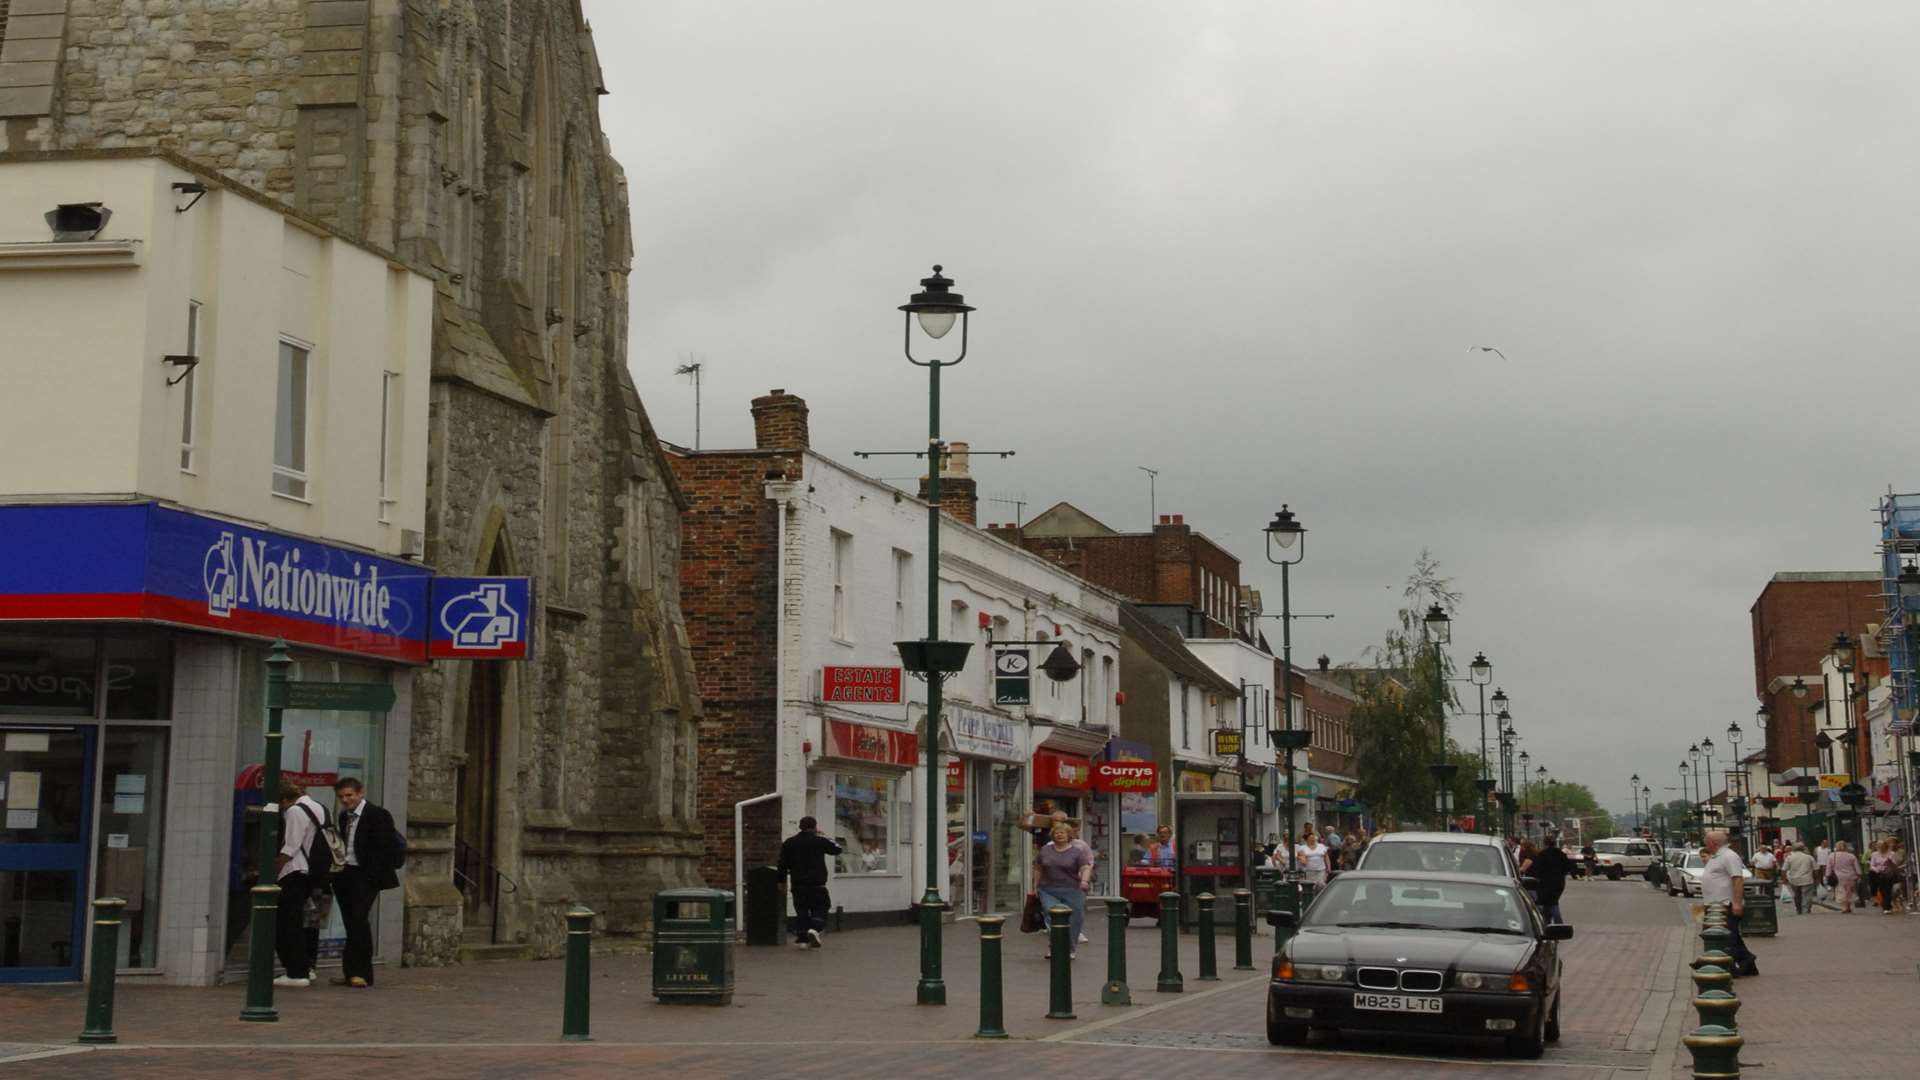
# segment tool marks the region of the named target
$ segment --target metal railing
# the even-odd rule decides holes
[[[489,944],[497,944],[501,886],[509,893],[518,893],[518,884],[471,845],[456,839],[453,872],[456,881],[464,881],[475,890],[488,905],[491,913]]]

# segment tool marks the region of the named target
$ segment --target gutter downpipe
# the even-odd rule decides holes
[[[785,536],[788,498],[784,493],[773,500],[776,504],[775,621],[775,733],[776,748],[775,788],[771,792],[734,803],[734,843],[735,895],[733,932],[736,938],[741,934],[744,905],[744,810],[748,807],[783,798],[781,779],[785,765],[784,721],[782,716],[784,663],[786,652],[784,633]]]

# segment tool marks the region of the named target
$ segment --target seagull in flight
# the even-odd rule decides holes
[[[1502,351],[1498,347],[1488,346],[1470,345],[1468,352],[1478,351],[1484,353],[1490,352],[1500,356],[1504,360],[1508,359]]]

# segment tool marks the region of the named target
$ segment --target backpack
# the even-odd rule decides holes
[[[329,814],[324,820],[314,814],[309,806],[296,803],[315,825],[316,834],[308,849],[308,872],[310,876],[327,875],[346,865],[347,849]]]

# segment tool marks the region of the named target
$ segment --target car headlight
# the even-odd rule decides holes
[[[1501,985],[1506,977],[1474,972],[1460,972],[1455,975],[1455,983],[1458,988],[1466,990],[1472,990],[1491,989]]]
[[[1346,978],[1346,969],[1344,965],[1301,965],[1299,969],[1304,978],[1324,982],[1344,982]]]

